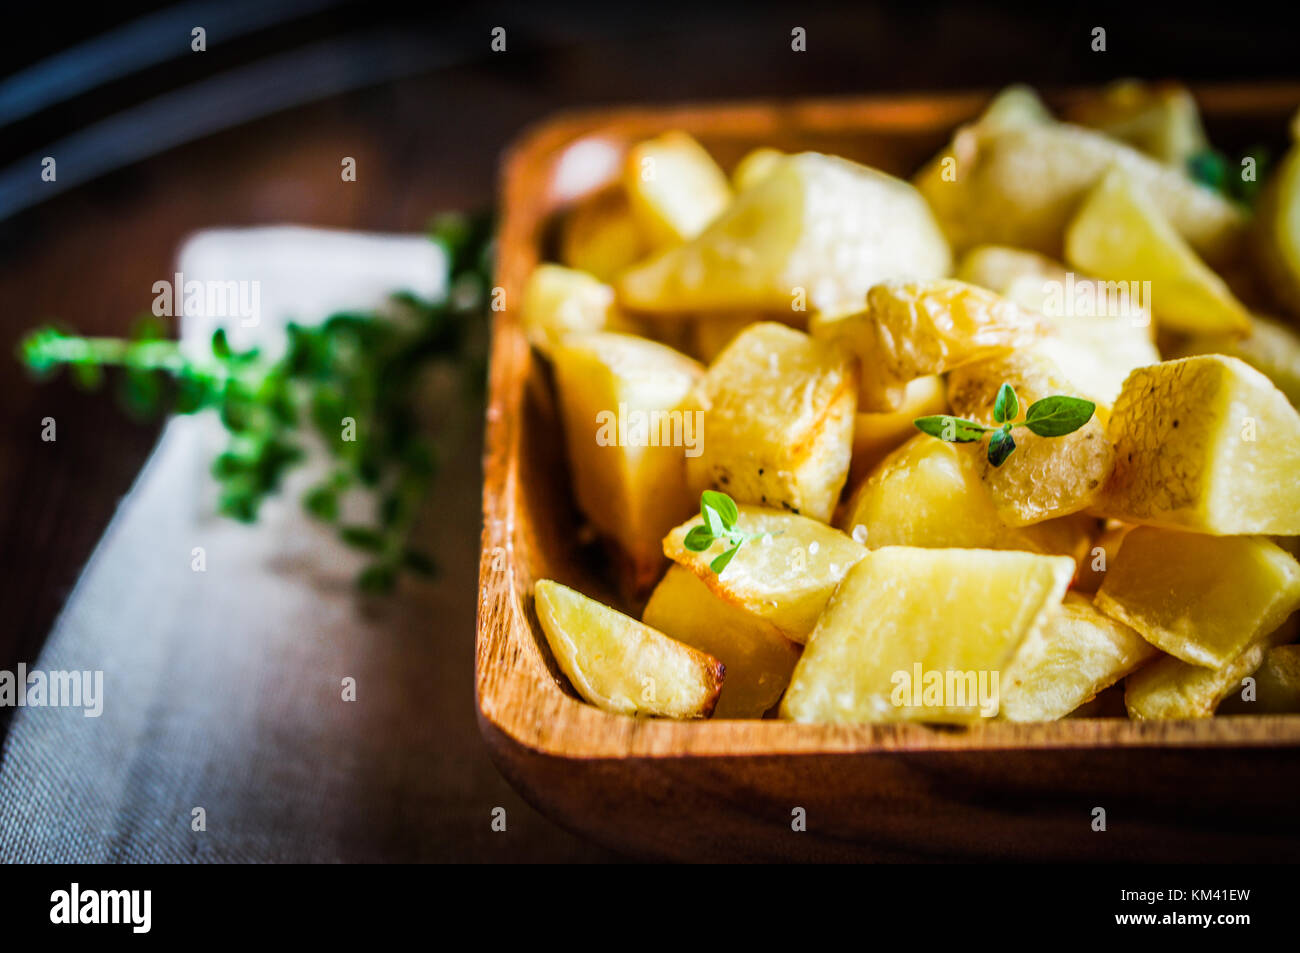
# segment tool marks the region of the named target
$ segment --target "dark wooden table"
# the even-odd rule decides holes
[[[1001,85],[1015,79],[1061,85],[1135,74],[1210,79],[1295,76],[1290,35],[1242,17],[1199,21],[1183,8],[1176,17],[1093,6],[1028,22],[986,5],[917,5],[901,12],[860,4],[841,11],[754,6],[700,10],[674,3],[633,14],[566,12],[531,23],[505,55],[487,51],[490,26],[512,23],[505,8],[457,20],[458,36],[481,36],[481,49],[467,53],[462,64],[299,107],[184,145],[65,194],[0,225],[0,386],[0,604],[0,669],[34,660],[89,555],[157,437],[159,425],[126,420],[107,400],[78,392],[66,381],[36,387],[7,357],[26,327],[54,317],[88,333],[123,333],[131,317],[149,308],[152,282],[169,275],[176,248],[187,234],[202,228],[286,222],[375,231],[418,231],[434,209],[482,207],[493,198],[499,153],[525,124],[558,109],[591,104]],[[337,859],[608,859],[608,855],[528,812],[489,765],[475,724],[471,677],[475,591],[467,587],[449,599],[442,629],[456,635],[430,689],[447,699],[439,742],[448,756],[424,789],[436,791],[449,834],[434,844],[409,844],[376,812],[372,838],[360,829]],[[485,850],[480,832],[485,804],[506,803],[524,820],[508,849]],[[1094,19],[1109,27],[1109,52],[1093,54],[1088,43]],[[478,538],[471,521],[455,544],[465,560],[476,561]],[[459,500],[476,499],[476,471],[457,473]],[[790,29],[798,24],[808,31],[808,53],[790,51]],[[338,166],[343,155],[357,158],[358,180],[341,183]],[[58,420],[58,442],[39,440],[44,416]],[[117,856],[148,856],[144,836]],[[432,39],[444,36],[438,23],[419,23]]]

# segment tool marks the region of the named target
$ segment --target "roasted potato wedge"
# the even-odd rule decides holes
[[[1186,174],[1098,131],[1055,121],[960,130],[949,147],[917,177],[917,186],[930,202],[953,249],[959,253],[981,244],[998,244],[1028,249],[1061,259],[1067,224],[1090,189],[1114,166],[1125,170],[1199,256],[1216,267],[1239,256],[1247,218],[1232,202],[1192,181]],[[950,176],[936,174],[945,159],[952,159]]]
[[[828,522],[848,474],[854,422],[856,380],[852,363],[836,350],[802,333],[772,321],[746,327],[719,355],[697,388],[696,399],[703,413],[704,431],[701,452],[687,460],[688,480],[694,494],[710,488],[726,492],[738,502],[778,507]]]
[[[944,275],[952,264],[947,245],[922,197],[906,182],[842,159],[811,152],[782,158],[758,183],[745,190],[697,237],[623,273],[617,285],[620,302],[630,309],[656,312],[750,310],[778,312],[803,309],[823,311],[860,304],[869,286],[888,278],[932,278]]]
[[[1294,318],[1300,319],[1300,143],[1292,147],[1264,189],[1258,204],[1252,237],[1262,270],[1274,295]],[[1295,122],[1300,123],[1300,112]]]
[[[602,190],[577,204],[567,215],[562,225],[560,241],[560,261],[569,267],[590,273],[602,282],[609,282],[629,266],[647,256],[651,250],[650,244],[632,214],[627,194],[619,184]]]
[[[1212,717],[1223,700],[1241,687],[1242,680],[1260,667],[1265,651],[1264,645],[1256,643],[1221,667],[1213,668],[1190,664],[1170,655],[1165,655],[1128,677],[1125,687],[1125,706],[1130,718],[1137,720],[1195,719]]]
[[[630,150],[625,161],[623,181],[633,216],[654,250],[675,246],[696,237],[725,209],[731,199],[731,189],[726,176],[706,150],[692,137],[682,132],[669,132],[657,138],[639,143]]]
[[[1144,282],[1151,282],[1150,308],[1160,326],[1180,331],[1242,334],[1250,332],[1250,314],[1219,276],[1203,263],[1139,185],[1125,171],[1117,169],[1108,174],[1090,191],[1066,230],[1066,262],[1084,271],[1110,281],[1124,282],[1139,290]]]
[[[746,154],[733,170],[731,182],[735,191],[740,192],[756,184],[774,170],[777,164],[786,154],[778,150],[766,147],[760,147]]]
[[[1064,115],[1067,120],[1096,129],[1129,144],[1156,159],[1180,169],[1184,168],[1191,157],[1207,148],[1208,144],[1195,100],[1186,87],[1175,83],[1148,83],[1136,80],[1120,80],[1108,86],[1100,97],[1082,101]]]
[[[628,715],[657,716],[682,719],[709,717],[717,704],[725,674],[724,664],[714,657],[675,640],[642,623],[552,580],[539,580],[535,587],[536,610],[548,643],[559,666],[581,697],[606,711]]]
[[[1130,627],[1099,612],[1087,597],[1068,592],[1063,602],[1042,627],[1020,649],[1001,682],[1000,716],[1006,720],[1024,722],[1056,720],[1070,713],[1160,653]]]
[[[1228,693],[1219,711],[1225,714],[1300,714],[1300,645],[1291,644],[1269,647],[1264,651],[1261,664],[1253,673],[1254,683],[1252,697],[1243,697],[1246,693]]]
[[[1052,122],[1054,118],[1046,105],[1032,87],[1022,84],[1013,84],[1002,89],[993,99],[977,121],[979,129],[986,131],[1037,126]]]
[[[1189,664],[1222,669],[1283,622],[1300,606],[1300,562],[1270,541],[1261,537],[1204,535],[1139,526],[1127,534],[1095,597],[1095,604],[1102,612],[1131,626],[1152,644]]]
[[[634,592],[646,592],[659,576],[663,562],[660,542],[664,534],[695,507],[686,485],[686,454],[697,452],[702,438],[698,418],[688,399],[703,370],[696,362],[660,344],[634,336],[599,332],[569,337],[552,351],[574,493],[579,506],[600,534],[616,542],[626,561],[628,588]]]
[[[1095,504],[1115,465],[1114,452],[1102,423],[1095,414],[1084,426],[1062,437],[1042,437],[1023,429],[1015,431],[1015,464],[995,468],[977,443],[959,448],[978,459],[982,477],[1005,523],[1022,526],[1077,513]],[[992,426],[995,400],[1002,383],[1010,383],[1019,397],[1022,418],[1033,402],[1052,395],[1083,396],[1071,381],[1066,380],[1054,363],[1038,350],[1026,349],[1012,355],[960,368],[949,376],[949,402],[954,414]]]
[[[844,534],[816,520],[759,507],[741,505],[736,528],[747,535],[767,534],[766,538],[751,540],[743,544],[721,573],[715,573],[709,564],[728,548],[722,541],[699,553],[685,548],[686,533],[703,522],[698,516],[673,529],[663,540],[663,553],[698,576],[715,595],[752,616],[770,624],[789,640],[803,644],[830,596],[851,565],[867,555],[867,550]]]
[[[1075,567],[1068,558],[1007,551],[889,547],[872,552],[848,572],[818,621],[780,707],[782,717],[798,721],[837,722],[885,722],[889,721],[968,722],[997,714],[1000,673],[1022,645],[1059,607]]]
[[[813,336],[846,350],[860,359],[859,408],[864,412],[888,412],[901,408],[907,383],[918,378],[942,373],[991,357],[1007,354],[1014,348],[1026,346],[1044,331],[1041,321],[1000,296],[979,287],[954,280],[922,282],[884,282],[869,289],[866,310],[815,315],[810,325]]]
[[[1293,406],[1300,407],[1300,335],[1293,327],[1255,313],[1251,320],[1251,333],[1244,337],[1226,334],[1193,336],[1182,343],[1173,357],[1194,356],[1204,354],[1220,354],[1237,358],[1244,361],[1269,378],[1277,388],[1284,393]]]
[[[636,333],[640,328],[616,306],[613,288],[585,272],[552,264],[541,264],[534,269],[524,286],[521,313],[522,324],[531,343],[544,353],[549,354],[554,346],[571,334],[606,330]]]
[[[1077,561],[1085,556],[1097,521],[1081,514],[1021,527],[1010,526],[999,517],[989,490],[981,479],[981,467],[976,456],[966,452],[966,448],[919,433],[890,454],[853,494],[838,525],[872,550],[887,546],[1015,550],[1068,556]]]
[[[641,618],[645,624],[681,642],[720,660],[726,668],[726,679],[713,714],[714,718],[759,718],[779,700],[788,683],[799,654],[798,646],[785,638],[776,627],[715,595],[703,581],[687,568],[673,564],[652,593]]]
[[[1300,535],[1300,413],[1264,375],[1233,357],[1207,355],[1165,362],[1134,371],[1127,380],[1106,429],[1115,447],[1115,471],[1096,504],[1097,513],[1124,521],[1221,534]]]

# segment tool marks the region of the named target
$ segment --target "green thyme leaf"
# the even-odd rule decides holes
[[[1009,384],[1004,382],[1000,387],[994,403],[993,415],[996,422],[1001,423],[1014,420],[1019,413],[1019,402],[1013,387]]]
[[[948,442],[975,442],[991,429],[974,421],[948,415],[934,415],[914,419],[913,424],[922,432]]]
[[[334,522],[338,517],[339,509],[338,492],[328,484],[312,488],[303,497],[303,507],[313,516],[326,522]]]
[[[988,445],[987,454],[989,462],[995,467],[1000,467],[1015,449],[1015,442],[1008,430],[999,430],[993,434]]]
[[[720,575],[736,554],[740,547],[741,543],[737,543],[729,549],[712,560],[710,566],[713,572]]]
[[[690,552],[701,552],[707,550],[713,543],[716,538],[706,525],[698,525],[693,527],[688,531],[684,540],[684,545]]]
[[[1190,156],[1187,160],[1187,171],[1190,177],[1201,184],[1216,191],[1224,192],[1228,177],[1226,156],[1214,149],[1208,147]]]
[[[1091,418],[1095,410],[1095,404],[1087,399],[1058,395],[1044,398],[1032,404],[1027,411],[1024,425],[1034,433],[1044,437],[1058,437],[1074,432],[1086,424]]]
[[[709,507],[716,511],[721,521],[723,529],[732,529],[739,517],[738,508],[733,499],[725,493],[712,490],[707,490],[702,493],[701,500],[702,508]],[[720,531],[715,530],[715,535],[720,535]]]
[[[702,502],[701,507],[701,513],[705,526],[711,534],[716,537],[724,535],[725,529],[721,516],[715,508],[707,504]]]

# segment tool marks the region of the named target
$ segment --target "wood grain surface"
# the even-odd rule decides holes
[[[1300,716],[1242,717],[1190,722],[1134,723],[1124,719],[1071,719],[1045,724],[988,723],[960,731],[911,724],[852,726],[756,721],[673,722],[612,716],[578,700],[556,667],[539,629],[530,594],[534,580],[550,577],[613,602],[600,568],[570,543],[575,517],[560,449],[563,441],[544,367],[530,352],[513,310],[494,329],[486,453],[476,688],[481,724],[502,770],[532,801],[564,823],[621,849],[676,859],[827,858],[896,859],[913,851],[935,856],[1064,859],[1300,858],[1300,819],[1289,807],[1289,792],[1300,775]],[[502,174],[506,214],[501,233],[498,281],[515,302],[528,272],[546,253],[549,221],[573,195],[568,172],[577,159],[677,127],[697,135],[726,167],[755,145],[836,152],[899,174],[908,174],[988,99],[985,93],[654,110],[625,110],[563,117],[532,129],[511,151]],[[1300,85],[1198,89],[1207,122],[1253,123],[1277,129],[1300,103]],[[1105,834],[1090,828],[1093,808],[1104,807],[1110,820]],[[792,810],[803,807],[809,819],[807,833],[791,832]],[[1086,93],[1075,91],[1055,97],[1057,106]]]

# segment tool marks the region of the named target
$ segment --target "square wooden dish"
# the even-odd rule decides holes
[[[1300,716],[1223,717],[1204,721],[1134,723],[1124,719],[1071,719],[1041,724],[984,723],[970,729],[946,730],[915,724],[847,726],[760,721],[671,722],[610,715],[577,699],[555,665],[534,614],[533,581],[550,577],[614,603],[605,581],[572,545],[577,525],[547,368],[531,354],[515,312],[527,274],[546,255],[556,213],[608,180],[629,143],[675,128],[697,136],[727,169],[753,146],[833,152],[905,177],[946,143],[954,127],[978,114],[990,96],[985,92],[655,109],[628,109],[563,116],[532,128],[509,150],[504,169],[498,276],[507,304],[493,331],[485,461],[484,516],[476,655],[477,702],[481,728],[502,773],[539,809],[572,830],[639,856],[676,859],[996,859],[1295,860],[1300,858]],[[1278,139],[1300,100],[1300,83],[1196,88],[1211,139],[1231,147]],[[1090,91],[1077,89],[1048,99],[1058,107]],[[1097,807],[1105,811],[1105,831],[1093,830]],[[794,830],[799,807],[807,830]]]

